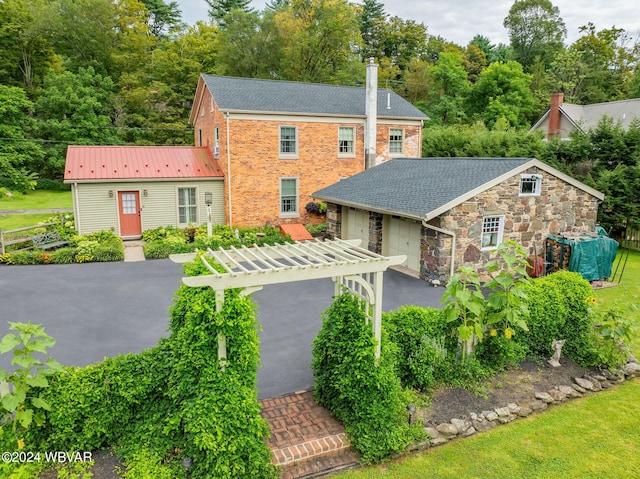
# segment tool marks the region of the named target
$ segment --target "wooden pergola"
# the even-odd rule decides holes
[[[361,240],[319,240],[272,246],[268,245],[214,250],[209,249],[199,258],[212,274],[181,278],[184,284],[191,287],[210,287],[215,291],[216,311],[221,311],[224,300],[224,289],[243,288],[243,294],[250,294],[261,289],[266,285],[332,277],[335,285],[335,294],[338,295],[344,288],[364,301],[367,322],[371,322],[377,343],[376,357],[380,356],[383,274],[388,267],[401,264],[407,259],[404,255],[385,257],[360,247]],[[223,367],[226,360],[226,339],[221,334],[218,338],[218,357]],[[171,260],[178,263],[190,262],[196,257],[196,253],[170,255]],[[226,271],[220,272],[211,263],[221,266]]]

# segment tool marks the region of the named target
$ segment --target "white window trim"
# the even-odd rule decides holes
[[[338,158],[356,158],[356,128],[352,126],[338,126]],[[352,152],[340,152],[340,129],[351,129],[353,133]]]
[[[540,196],[541,192],[542,175],[538,174],[520,174],[520,180],[518,188],[519,188],[519,196]],[[534,187],[534,191],[531,193],[523,193],[522,190],[523,180],[535,180]]]
[[[482,220],[481,229],[481,236],[480,241],[481,251],[488,251],[496,249],[503,241],[503,236],[505,219],[504,215],[497,214],[495,215],[487,215],[483,216]],[[483,246],[483,239],[485,234],[484,230],[485,226],[485,218],[499,218],[499,224],[497,240],[496,245],[487,246]]]
[[[298,218],[300,215],[299,186],[299,177],[279,177],[279,203],[278,207],[279,211],[279,218]],[[296,207],[295,211],[289,212],[282,212],[282,206],[283,192],[282,190],[283,180],[295,180],[296,190],[295,194],[296,200]]]
[[[200,223],[199,218],[200,214],[199,195],[199,187],[195,185],[181,185],[175,187],[176,207],[176,224],[180,227],[185,227],[191,224],[199,225]],[[195,193],[196,203],[195,202],[196,211],[195,215],[196,217],[196,221],[192,223],[180,223],[180,201],[179,190],[181,189],[195,189]]]
[[[405,129],[403,128],[389,128],[389,140],[388,144],[389,154],[391,156],[403,156],[405,151],[404,145],[405,141]],[[399,152],[391,151],[391,146],[392,142],[391,138],[393,130],[402,132],[401,133],[401,141],[400,139],[401,147],[401,151]]]
[[[278,148],[279,158],[290,159],[297,159],[299,154],[299,140],[298,127],[294,125],[280,125],[278,129]],[[282,128],[293,128],[295,131],[295,152],[281,152],[282,142]]]

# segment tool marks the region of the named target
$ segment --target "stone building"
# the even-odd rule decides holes
[[[386,255],[407,255],[405,266],[424,279],[445,281],[459,266],[469,266],[479,271],[500,243],[506,240],[514,240],[522,244],[530,254],[543,254],[545,237],[566,232],[595,232],[598,207],[605,195],[535,159],[519,158],[403,158],[392,160],[315,192],[314,197],[327,203],[328,235],[345,239],[362,239],[362,245],[372,251]]]

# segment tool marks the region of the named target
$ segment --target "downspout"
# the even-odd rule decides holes
[[[429,229],[448,235],[452,237],[451,259],[449,279],[454,275],[455,267],[456,238],[455,232],[451,231],[445,230],[441,228],[428,224],[426,220],[422,219],[422,226]]]
[[[229,225],[231,227],[233,223],[232,212],[232,204],[231,181],[231,166],[230,143],[229,115],[229,112],[225,112],[226,132],[227,163],[227,175],[228,197]]]
[[[81,230],[80,215],[80,205],[78,195],[78,184],[76,181],[72,186],[74,197],[74,225],[77,232],[80,236],[82,234]]]

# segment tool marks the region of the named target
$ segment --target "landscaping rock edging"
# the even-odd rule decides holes
[[[490,410],[486,410],[479,413],[470,413],[468,417],[452,418],[449,422],[439,424],[435,427],[425,425],[424,429],[429,439],[418,444],[414,444],[409,447],[409,451],[423,450],[433,446],[443,445],[455,439],[468,437],[480,432],[488,430],[502,424],[506,424],[519,418],[528,417],[534,413],[544,411],[550,406],[562,403],[574,398],[583,397],[587,394],[601,391],[635,377],[640,377],[640,363],[633,357],[622,368],[613,372],[605,370],[598,374],[586,374],[581,377],[574,378],[574,383],[570,385],[558,385],[548,391],[535,391],[533,400],[525,405],[512,403]]]

